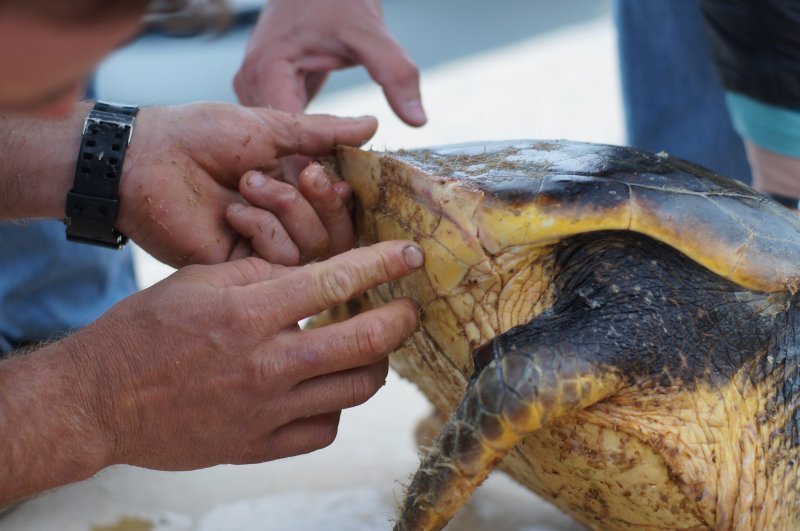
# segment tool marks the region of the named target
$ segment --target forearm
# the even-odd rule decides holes
[[[741,94],[729,92],[726,97],[733,125],[744,141],[753,176],[752,186],[759,191],[773,195],[796,199],[800,197],[800,110],[770,105]],[[796,201],[791,205],[796,208]]]
[[[62,120],[51,120],[25,117],[14,115],[0,115],[0,220],[42,218],[63,218],[65,214],[66,194],[72,185],[77,154],[80,146],[83,122],[90,108],[90,104],[81,104],[76,106],[70,117]]]
[[[15,356],[0,362],[0,457],[0,507],[55,487],[89,478],[107,465],[107,447],[86,404],[84,391],[86,382],[71,361],[69,350],[62,341],[29,353]]]

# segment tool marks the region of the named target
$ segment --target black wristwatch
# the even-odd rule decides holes
[[[119,206],[118,189],[127,147],[131,140],[138,107],[117,105],[97,102],[86,118],[81,145],[77,160],[73,188],[67,193],[66,212],[66,236],[69,241],[92,244],[115,249],[121,249],[129,239],[115,228]]]

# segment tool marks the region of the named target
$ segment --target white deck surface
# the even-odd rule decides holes
[[[136,530],[223,531],[387,530],[404,483],[416,468],[418,460],[411,433],[417,421],[429,412],[424,398],[408,383],[391,374],[387,386],[365,406],[343,413],[338,440],[330,447],[313,454],[255,466],[223,466],[195,472],[166,473],[121,466],[103,471],[90,481],[62,488],[28,502],[0,520],[0,531]],[[349,115],[376,114],[382,125],[371,145],[377,149],[409,148],[466,141],[523,138],[564,138],[621,144],[623,135],[612,21],[604,19],[555,32],[423,71],[423,94],[431,122],[419,131],[402,125],[391,113],[378,87],[360,86],[322,97],[309,111]],[[572,521],[498,473],[491,477],[447,529],[481,531],[579,529]],[[142,284],[148,286],[171,270],[140,254],[138,258]],[[113,62],[106,67],[106,75],[115,75]]]

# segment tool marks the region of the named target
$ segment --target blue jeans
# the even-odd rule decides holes
[[[712,66],[701,12],[696,0],[615,0],[615,21],[618,32],[623,95],[628,143],[633,146],[652,151],[663,151],[702,165],[718,173],[750,183],[751,176],[742,141],[734,131],[725,105],[724,92]]]

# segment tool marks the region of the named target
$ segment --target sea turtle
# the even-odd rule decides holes
[[[374,304],[405,294],[421,302],[423,327],[391,358],[394,369],[418,385],[442,415],[450,415],[410,484],[396,524],[398,529],[438,529],[445,524],[496,465],[592,529],[800,529],[798,446],[800,442],[800,311],[800,218],[746,186],[666,154],[653,154],[630,148],[563,141],[519,141],[381,154],[346,147],[338,151],[338,172],[353,185],[358,204],[357,224],[361,243],[398,238],[416,239],[426,252],[425,270],[368,294]]]

